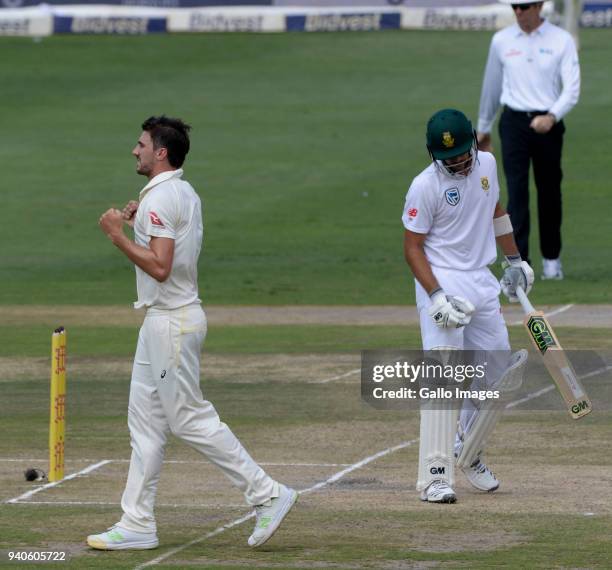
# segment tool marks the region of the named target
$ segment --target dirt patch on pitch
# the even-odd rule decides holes
[[[310,325],[387,325],[392,326],[413,325],[418,323],[418,315],[415,306],[211,306],[205,308],[210,326]],[[0,307],[0,320],[6,326],[20,326],[32,324],[47,325],[54,328],[58,326],[139,326],[144,316],[144,310],[135,310],[128,304],[119,306],[97,306],[81,305],[47,306],[38,305],[22,306],[6,305]],[[552,324],[558,326],[609,328],[612,322],[612,305],[542,305],[537,308],[550,315]],[[514,306],[504,306],[504,314],[508,324],[521,324],[523,317],[521,308]]]
[[[217,355],[204,353],[202,357],[202,379],[222,379],[229,382],[265,382],[269,381],[288,382],[350,382],[359,377],[358,371],[360,360],[358,355],[350,354],[324,354],[286,355],[282,354],[264,355]],[[132,358],[119,358],[97,357],[79,358],[69,359],[68,368],[69,377],[77,379],[131,377]],[[48,358],[36,357],[0,357],[0,382],[5,381],[37,379],[46,378],[50,373],[50,362]]]
[[[528,538],[517,532],[492,531],[488,530],[481,532],[424,532],[411,535],[412,549],[423,552],[438,553],[446,553],[470,551],[487,551],[516,546],[527,542]]]

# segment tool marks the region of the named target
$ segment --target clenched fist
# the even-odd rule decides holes
[[[99,225],[101,229],[108,237],[112,239],[122,232],[122,229],[124,220],[122,212],[115,208],[110,208],[99,218]]]

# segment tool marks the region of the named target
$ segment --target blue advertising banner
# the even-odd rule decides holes
[[[286,16],[286,30],[293,32],[301,31],[310,32],[364,31],[373,31],[389,29],[400,29],[401,23],[401,13],[345,13],[339,14],[330,14],[294,15]]]
[[[18,8],[36,6],[44,3],[51,6],[64,5],[101,5],[99,4],[118,6],[151,7],[169,8],[188,7],[258,6],[271,6],[274,0],[0,0],[0,8]]]
[[[612,3],[585,3],[583,6],[583,10],[580,19],[580,24],[582,27],[605,28],[612,27]]]
[[[167,18],[129,17],[63,16],[54,16],[54,33],[85,34],[108,34],[133,35],[155,33],[162,33],[167,31]]]

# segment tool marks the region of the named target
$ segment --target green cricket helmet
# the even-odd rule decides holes
[[[477,157],[477,141],[475,132],[469,119],[460,111],[453,109],[444,109],[435,113],[428,121],[426,135],[426,145],[430,155],[439,170],[453,178],[467,176],[473,168]],[[469,152],[471,156],[463,163],[455,164],[451,166],[445,163],[445,161]],[[465,167],[461,169],[457,167],[461,165]]]

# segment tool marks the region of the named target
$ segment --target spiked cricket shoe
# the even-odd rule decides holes
[[[499,488],[500,483],[495,476],[485,464],[478,458],[468,467],[463,467],[462,470],[469,482],[476,488],[483,491],[492,492]]]
[[[103,533],[95,535],[91,535],[87,537],[87,544],[94,549],[105,550],[126,550],[130,549],[139,550],[153,549],[158,547],[159,542],[156,533],[144,533],[128,530],[115,525]]]
[[[272,498],[265,503],[255,507],[256,517],[256,522],[254,530],[248,541],[248,545],[252,547],[257,547],[262,545],[271,538],[298,499],[298,492],[279,483],[279,496]]]
[[[435,480],[425,489],[421,492],[421,500],[426,502],[439,503],[452,503],[456,502],[456,495],[452,488],[448,484],[448,483],[442,480]]]

